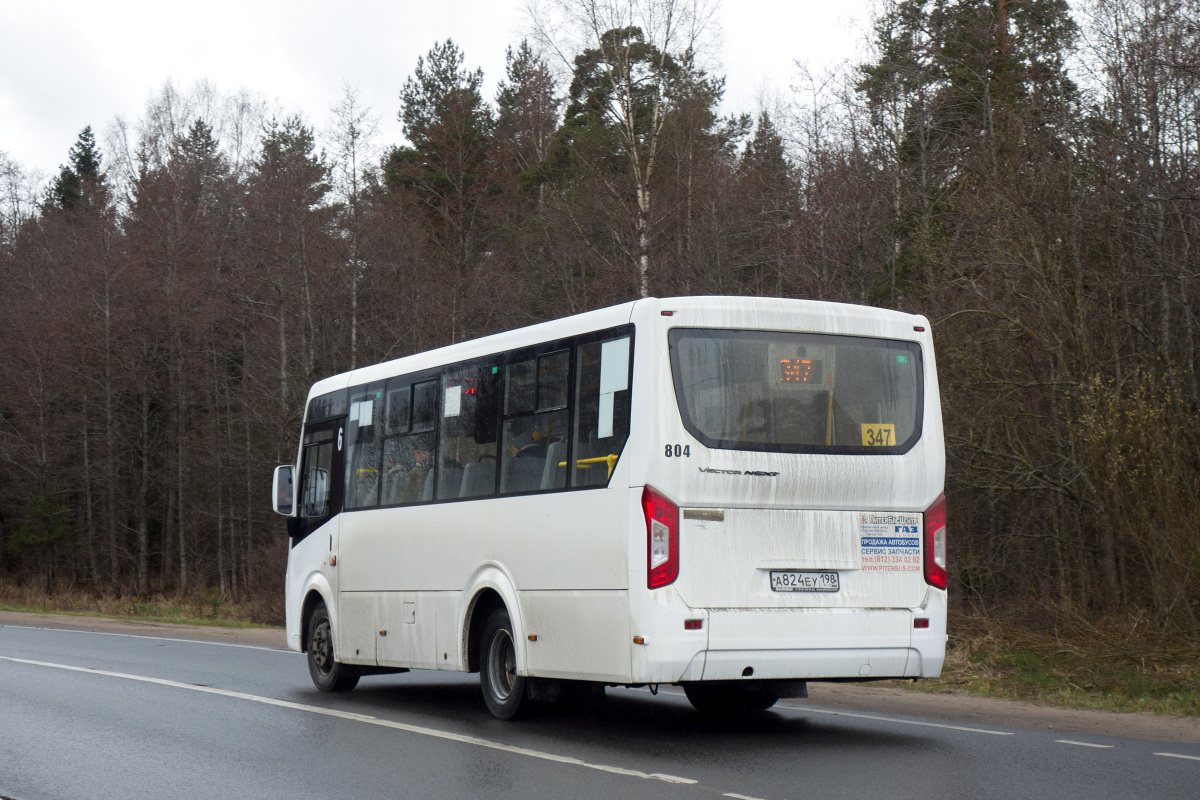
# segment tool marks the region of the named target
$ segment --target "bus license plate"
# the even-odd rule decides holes
[[[782,592],[839,592],[839,573],[835,571],[770,571],[771,587],[773,591]]]

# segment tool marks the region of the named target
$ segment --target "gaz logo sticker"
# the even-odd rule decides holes
[[[860,560],[863,572],[919,572],[921,568],[920,542],[921,538],[921,517],[917,514],[864,512],[859,514],[858,535],[860,546]]]

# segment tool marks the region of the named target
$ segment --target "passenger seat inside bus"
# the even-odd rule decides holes
[[[460,498],[487,496],[493,494],[495,477],[495,461],[479,461],[468,463],[464,468],[459,495]]]
[[[576,468],[573,479],[573,486],[585,486],[602,485],[606,483],[608,478],[607,467],[606,463],[580,464],[583,460],[607,455],[607,449],[599,444],[595,430],[577,440],[575,458]]]
[[[441,465],[437,471],[438,479],[438,499],[444,499],[452,497],[458,497],[464,469],[455,465]],[[426,476],[422,494],[421,501],[428,501],[434,499],[434,471],[431,470]]]
[[[384,479],[383,490],[380,505],[394,505],[400,503],[406,475],[401,469],[397,468],[387,473]]]
[[[545,459],[526,456],[507,459],[504,467],[501,491],[505,493],[512,493],[533,491],[538,489],[541,480]]]
[[[540,489],[545,490],[564,488],[566,483],[566,466],[567,446],[566,442],[552,442],[548,447],[541,478]]]

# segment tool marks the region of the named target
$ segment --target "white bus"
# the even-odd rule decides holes
[[[295,466],[278,467],[273,490],[275,510],[290,516],[285,615],[289,647],[307,653],[312,680],[323,691],[351,690],[362,675],[418,668],[477,672],[491,714],[510,719],[526,701],[604,692],[603,687],[678,684],[702,712],[768,709],[779,697],[806,696],[807,681],[937,677],[944,659],[947,592],[942,418],[929,322],[922,316],[853,305],[780,299],[686,297],[642,300],[441,348],[323,379],[310,390]]]

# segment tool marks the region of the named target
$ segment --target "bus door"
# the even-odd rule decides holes
[[[345,432],[345,417],[334,420],[306,426],[302,442],[298,502],[291,538],[292,548],[304,548],[307,557],[289,559],[289,570],[308,570],[319,564],[319,569],[326,577],[333,592],[337,592],[336,570],[332,568],[336,563],[339,541],[339,521],[343,503]],[[292,586],[300,586],[307,580],[308,574],[290,574]]]

